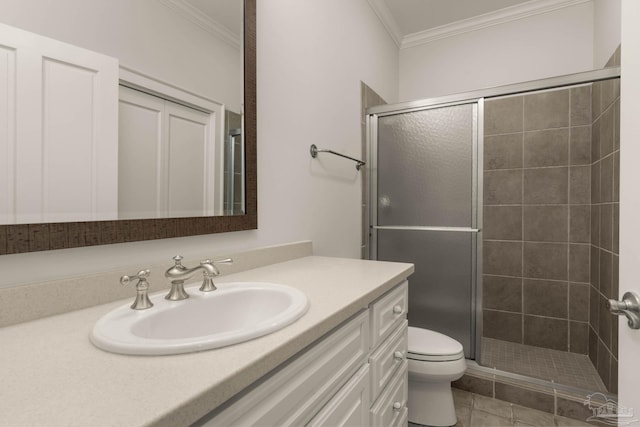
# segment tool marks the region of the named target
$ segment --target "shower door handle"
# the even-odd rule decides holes
[[[628,321],[628,326],[632,329],[640,329],[640,296],[634,292],[626,292],[623,296],[622,302],[612,299],[610,299],[605,303],[610,312],[615,315],[623,315],[627,317]]]

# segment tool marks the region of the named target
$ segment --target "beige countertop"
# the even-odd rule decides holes
[[[221,277],[216,282],[247,281],[251,280],[285,284],[303,291],[309,299],[310,309],[301,319],[279,331],[247,342],[203,352],[169,356],[131,356],[112,354],[95,348],[87,338],[95,322],[110,310],[130,301],[119,301],[7,327],[0,329],[0,425],[10,427],[41,426],[188,426],[253,382],[356,313],[415,271],[411,264],[310,256]]]

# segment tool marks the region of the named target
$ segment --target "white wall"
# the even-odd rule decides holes
[[[118,58],[123,65],[224,104],[233,111],[239,112],[242,92],[241,55],[240,51],[173,12],[156,0],[0,0],[0,22]]]
[[[411,48],[402,49],[400,55],[400,82],[399,95],[402,102],[445,95],[589,70],[593,69],[593,4],[588,2],[533,16],[434,41]]]
[[[0,256],[0,287],[37,280],[60,278],[113,267],[166,260],[169,267],[173,255],[180,253],[187,256],[209,250],[211,256],[254,247],[297,240],[313,240],[315,254],[335,256],[360,257],[361,172],[357,173],[352,162],[332,156],[311,160],[308,147],[313,143],[359,157],[361,148],[360,121],[360,80],[364,81],[384,98],[392,102],[397,101],[398,63],[397,48],[365,0],[271,0],[257,2],[258,51],[258,230],[241,232],[25,254]],[[155,280],[160,280],[161,272],[154,272]]]
[[[594,68],[603,68],[613,53],[621,42],[621,0],[594,0]]]

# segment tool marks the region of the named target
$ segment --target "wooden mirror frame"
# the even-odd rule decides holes
[[[246,215],[226,216],[106,221],[0,225],[0,255],[130,242],[257,229],[257,139],[256,94],[256,0],[244,0],[244,111],[246,195]]]

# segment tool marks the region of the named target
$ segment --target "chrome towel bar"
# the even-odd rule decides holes
[[[310,147],[310,153],[312,158],[316,158],[317,154],[320,153],[328,153],[348,159],[353,161],[356,162],[356,170],[360,170],[361,166],[367,165],[366,164],[366,162],[338,153],[332,150],[320,149],[318,149],[316,145],[312,144]]]

